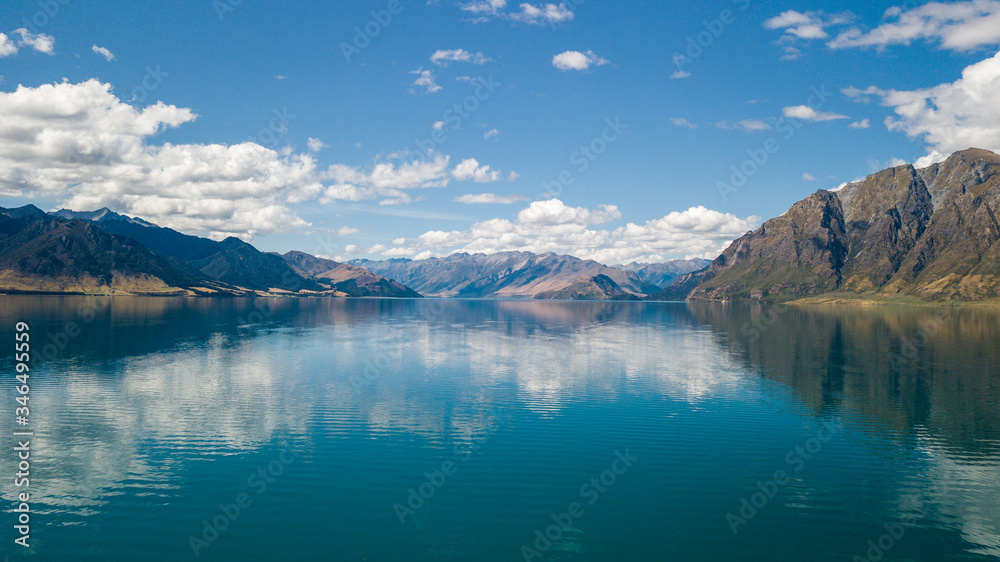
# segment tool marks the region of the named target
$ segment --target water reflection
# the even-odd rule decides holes
[[[700,304],[415,300],[174,299],[164,298],[0,297],[0,341],[12,341],[14,321],[30,320],[34,341],[55,346],[35,357],[32,401],[37,427],[38,500],[70,526],[106,512],[109,502],[141,492],[150,506],[175,500],[211,459],[251,455],[278,442],[293,441],[306,458],[331,441],[358,438],[382,444],[409,444],[447,455],[504,432],[522,432],[528,423],[554,423],[582,411],[607,413],[622,434],[657,438],[667,411],[693,412],[679,455],[693,455],[692,443],[712,442],[730,454],[730,478],[757,477],[738,463],[756,458],[716,418],[729,419],[734,404],[754,415],[781,409],[816,420],[836,415],[850,418],[861,454],[880,459],[849,488],[880,498],[888,487],[891,498],[874,502],[870,522],[877,526],[909,514],[925,525],[952,528],[981,555],[1000,554],[1000,314],[982,310],[892,309],[816,309]],[[822,505],[827,488],[801,486],[788,494],[799,505]],[[497,424],[497,411],[513,417],[510,427]],[[0,471],[13,473],[10,456],[2,457]],[[10,419],[11,404],[2,404],[0,414]],[[574,416],[572,422],[584,427],[588,420]],[[4,498],[11,501],[14,490],[4,487]],[[622,404],[643,405],[631,412]],[[6,435],[1,446],[14,446]]]

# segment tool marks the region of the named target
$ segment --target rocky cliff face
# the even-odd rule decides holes
[[[818,191],[806,199],[796,204],[784,215],[768,221],[758,230],[747,234],[733,243],[708,269],[697,286],[690,295],[691,299],[712,300],[763,300],[771,295],[806,296],[828,292],[837,288],[841,281],[841,274],[848,251],[848,240],[840,202],[836,194],[826,191]]]
[[[820,191],[795,205],[786,213],[734,242],[703,274],[687,297],[696,300],[757,300],[778,301],[838,291],[878,295],[912,295],[927,300],[973,300],[1000,297],[1000,156],[985,150],[971,149],[954,154],[944,162],[919,170],[907,165],[885,170],[834,192]]]

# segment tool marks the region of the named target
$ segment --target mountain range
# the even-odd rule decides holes
[[[973,147],[923,169],[908,164],[887,169],[834,190],[814,192],[782,214],[736,240],[716,260],[680,260],[659,264],[608,265],[567,255],[502,252],[488,255],[460,253],[432,259],[353,260],[345,264],[295,251],[283,255],[262,252],[236,237],[217,241],[186,234],[105,209],[89,212],[63,210],[47,213],[32,205],[14,209],[0,208],[0,292],[190,295],[272,295],[281,294],[370,297],[518,298],[592,300],[705,300],[709,301],[872,300],[976,301],[1000,298],[1000,155]]]
[[[656,300],[758,301],[820,300],[833,298],[914,299],[925,301],[973,301],[1000,298],[1000,156],[987,150],[971,148],[954,154],[942,162],[920,169],[905,165],[884,170],[832,191],[818,191],[792,206],[788,211],[735,241],[705,269],[677,278],[672,285],[649,298]]]
[[[448,257],[417,261],[399,259],[342,263],[293,250],[283,255],[262,252],[236,237],[218,241],[185,234],[106,209],[85,212],[64,210],[48,213],[30,205],[15,209],[0,208],[0,288],[1,292],[230,296],[291,294],[304,295],[417,298],[423,296],[474,298],[524,298],[594,300],[638,300],[656,292],[676,276],[703,267],[708,261],[696,260],[611,267],[566,255],[506,252],[490,255],[456,254]]]
[[[442,258],[415,260],[400,258],[382,261],[354,260],[347,263],[365,268],[383,276],[397,280],[426,296],[464,298],[525,298],[575,300],[637,300],[660,291],[661,287],[644,279],[637,271],[610,267],[594,261],[554,253],[538,254],[523,252],[500,252],[491,255],[459,253]],[[699,262],[679,261],[658,268],[646,263],[634,269],[644,269],[650,280],[662,279],[676,271],[687,273],[705,264]]]
[[[410,289],[364,270],[298,253],[284,256],[262,252],[235,237],[217,241],[188,235],[135,218],[123,216],[107,209],[91,212],[58,211],[46,213],[31,204],[17,209],[0,208],[0,291],[23,293],[66,293],[216,296],[244,296],[293,293],[305,295],[372,297],[420,297]],[[311,259],[309,268],[300,267],[305,259]]]

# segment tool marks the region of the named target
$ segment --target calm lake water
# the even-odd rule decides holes
[[[49,297],[0,297],[0,340],[8,350],[2,404],[3,543],[0,556],[46,560],[222,560],[468,561],[581,560],[591,561],[996,560],[1000,557],[1000,313],[985,310],[798,308],[679,304],[415,300],[245,300]],[[15,547],[14,425],[14,323],[29,321],[35,352],[31,374],[31,548]]]

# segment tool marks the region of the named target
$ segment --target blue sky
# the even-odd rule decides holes
[[[557,251],[610,263],[717,255],[725,244],[809,194],[902,162],[924,164],[971,145],[1000,150],[1000,0],[942,3],[756,2],[746,0],[529,3],[482,1],[277,2],[258,0],[204,0],[185,2],[5,1],[0,31],[0,206],[89,209],[104,206],[194,234],[243,237],[268,252],[296,249],[336,258],[446,255],[454,251]]]

